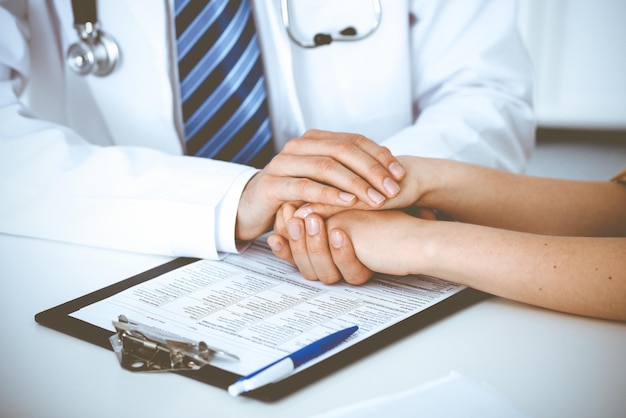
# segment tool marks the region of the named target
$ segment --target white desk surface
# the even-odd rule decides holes
[[[232,398],[225,391],[173,374],[135,374],[122,370],[112,352],[35,324],[33,317],[36,313],[163,263],[168,258],[95,249],[0,234],[0,274],[3,284],[0,300],[0,417],[154,417],[305,417],[371,398],[408,389],[446,375],[452,370],[490,385],[524,412],[535,417],[626,417],[626,324],[572,316],[531,307],[496,298],[490,298],[421,330],[390,346],[335,373],[276,403],[269,404],[246,398]],[[605,179],[626,165],[626,143],[619,147],[553,143],[539,146],[529,172],[551,176]]]

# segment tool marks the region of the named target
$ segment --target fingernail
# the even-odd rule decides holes
[[[393,174],[396,179],[401,179],[403,175],[404,177],[405,172],[404,168],[398,163],[394,162],[389,165],[389,171]]]
[[[369,188],[367,193],[371,200],[372,199],[377,205],[385,200],[385,197],[377,191],[371,188]]]
[[[332,230],[330,234],[330,240],[333,247],[338,249],[342,247],[343,245],[343,235],[337,230]]]
[[[350,202],[354,200],[355,199],[355,195],[350,193],[344,192],[340,192],[339,196],[341,200],[345,201],[346,202]]]
[[[294,212],[294,216],[297,217],[302,218],[306,218],[309,214],[313,213],[313,210],[309,204],[305,204],[299,208]]]
[[[305,222],[306,228],[308,235],[313,236],[318,234],[320,228],[318,219],[314,217],[306,217]]]
[[[288,222],[287,225],[288,234],[292,240],[298,240],[301,238],[302,234],[301,227],[299,222]]]
[[[277,241],[275,242],[271,240],[268,240],[268,244],[272,250],[276,252],[280,252],[282,249],[282,245]]]
[[[393,196],[395,196],[400,190],[400,186],[393,179],[386,177],[383,182],[383,186],[388,193]]]

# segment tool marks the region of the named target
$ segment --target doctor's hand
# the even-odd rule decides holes
[[[398,156],[397,160],[405,170],[405,174],[399,183],[400,189],[396,195],[386,200],[380,205],[375,207],[360,200],[349,207],[320,203],[305,203],[298,208],[294,215],[303,218],[312,213],[316,213],[325,219],[347,209],[379,210],[398,209],[409,209],[419,217],[430,216],[424,208],[441,208],[441,195],[446,196],[450,193],[438,191],[442,188],[441,182],[453,183],[447,179],[451,176],[445,174],[450,171],[447,166],[449,162],[442,160],[410,156]]]
[[[269,230],[280,207],[287,202],[295,202],[299,206],[305,203],[320,204],[332,207],[349,208],[358,203],[370,208],[380,208],[389,199],[397,195],[400,191],[399,181],[405,177],[405,170],[389,150],[360,135],[316,130],[309,130],[300,138],[292,139],[272,161],[249,181],[242,194],[237,213],[236,238],[240,240],[249,240],[254,239]]]

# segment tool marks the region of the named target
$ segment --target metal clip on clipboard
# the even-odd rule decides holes
[[[128,320],[124,315],[120,315],[117,321],[112,321],[117,333],[110,337],[110,342],[123,368],[132,371],[150,371],[154,372],[192,370],[197,370],[209,363],[216,357],[221,357],[232,360],[240,360],[237,356],[214,347],[209,347],[204,341],[196,342],[168,333],[156,328]]]

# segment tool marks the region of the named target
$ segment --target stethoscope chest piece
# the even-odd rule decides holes
[[[74,26],[78,35],[79,40],[71,45],[67,50],[66,59],[68,66],[76,73],[82,75],[92,74],[98,76],[105,76],[111,73],[114,69],[119,61],[120,55],[119,47],[114,39],[99,29],[96,0],[72,0],[72,7],[74,18]]]
[[[67,52],[67,61],[68,65],[72,70],[81,75],[93,74],[97,76],[105,76],[112,72],[119,60],[119,49],[114,39],[93,27],[92,30],[84,30],[78,29],[80,36],[80,40],[70,46]]]

